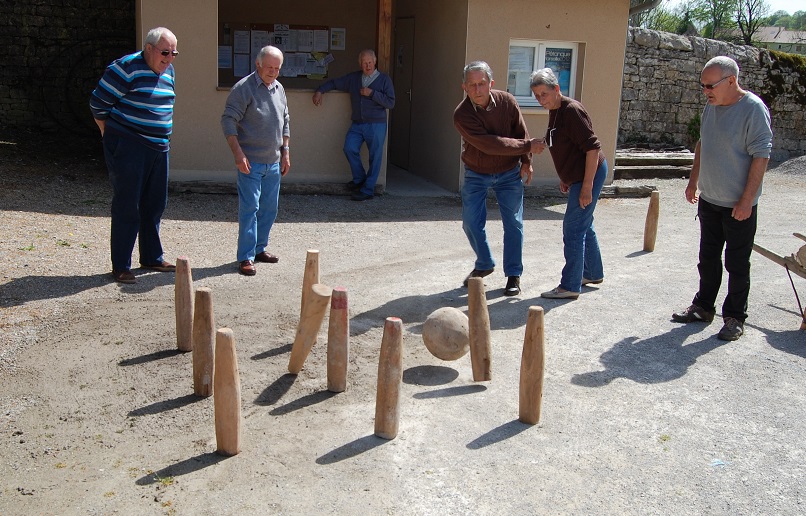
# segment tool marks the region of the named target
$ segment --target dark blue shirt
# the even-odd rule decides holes
[[[362,71],[356,71],[335,79],[328,80],[317,89],[318,92],[325,93],[332,90],[344,91],[350,94],[352,109],[351,119],[355,122],[362,123],[385,123],[387,118],[387,110],[393,108],[395,103],[395,97],[393,85],[389,76],[380,72],[377,77],[368,87],[374,91],[370,97],[361,96],[360,91],[362,87]]]

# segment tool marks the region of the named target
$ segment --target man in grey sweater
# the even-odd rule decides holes
[[[279,258],[267,251],[270,231],[277,214],[281,176],[286,175],[290,168],[289,140],[290,136],[289,115],[286,96],[283,86],[277,81],[284,56],[278,48],[266,45],[259,52],[256,59],[256,70],[236,83],[231,89],[221,121],[223,131],[233,155],[237,169],[237,186],[239,198],[239,231],[237,253],[240,274],[251,276],[256,274],[255,262],[277,263]]]
[[[671,316],[675,322],[712,322],[716,311],[715,303],[722,279],[722,252],[724,247],[725,267],[729,275],[727,296],[722,306],[723,326],[718,335],[718,339],[732,341],[742,337],[750,285],[750,261],[757,224],[757,205],[772,146],[772,131],[769,111],[761,99],[751,92],[740,89],[738,82],[739,69],[736,62],[729,57],[719,56],[707,62],[701,73],[701,87],[708,100],[701,118],[700,140],[696,145],[694,162],[685,195],[690,203],[697,203],[701,230],[698,271],[700,276],[699,290],[688,308]]]

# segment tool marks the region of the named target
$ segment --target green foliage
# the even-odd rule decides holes
[[[687,124],[687,134],[689,138],[689,144],[692,149],[700,137],[700,130],[701,122],[700,113],[698,112]]]
[[[770,26],[783,27],[788,30],[806,30],[806,11],[800,10],[792,14],[791,14],[786,11],[780,10],[771,14],[763,19],[763,26]]]

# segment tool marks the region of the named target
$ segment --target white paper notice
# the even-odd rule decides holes
[[[235,30],[234,33],[234,52],[237,53],[244,54],[249,53],[250,49],[250,32],[245,30]]]
[[[218,46],[218,69],[230,69],[233,67],[232,50],[232,46]]]
[[[297,30],[297,50],[300,52],[312,52],[314,49],[313,30]]]
[[[273,45],[277,47],[281,50],[285,52],[290,51],[291,37],[290,32],[289,25],[285,24],[274,24],[274,32]]]
[[[283,65],[281,69],[281,75],[285,77],[295,77],[299,75],[303,75],[305,71],[305,66],[308,55],[307,53],[286,53]]]
[[[251,60],[249,55],[245,54],[235,54],[234,59],[234,73],[233,73],[235,77],[244,77],[250,73],[250,64]]]
[[[314,30],[313,37],[313,51],[318,52],[327,52],[329,49],[329,41],[328,39],[329,35],[327,30]]]
[[[330,50],[345,50],[346,44],[346,28],[331,28],[330,39],[331,37],[330,46]]]
[[[269,37],[269,32],[261,30],[252,30],[251,33],[251,50],[250,55],[256,58],[258,53],[263,47],[271,44]]]

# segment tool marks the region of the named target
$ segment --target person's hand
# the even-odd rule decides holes
[[[734,219],[738,221],[743,221],[747,219],[751,216],[752,212],[752,205],[741,201],[734,206],[731,214]]]
[[[533,173],[533,169],[531,164],[522,164],[520,171],[520,176],[523,182],[527,185],[531,183]]]
[[[544,139],[535,139],[537,138],[531,140],[530,145],[530,152],[537,154],[541,154],[545,150],[546,146]]]
[[[365,87],[360,89],[360,95],[363,96],[367,97],[371,97],[373,93],[373,90],[370,88]]]
[[[696,203],[698,201],[697,190],[697,185],[688,184],[685,190],[685,196],[687,201],[692,204]]]
[[[322,95],[322,93],[317,91],[318,92],[315,92],[312,98],[313,104],[316,106],[320,106],[322,102],[323,93]]]
[[[560,181],[559,190],[560,188],[561,193],[566,194],[568,193],[569,189],[569,185],[566,183],[562,181]]]
[[[239,172],[245,174],[250,174],[251,166],[247,157],[241,152],[239,156],[237,156],[235,162]]]
[[[584,209],[592,203],[592,185],[587,185],[583,184],[580,191],[579,200],[579,204],[582,209]]]
[[[285,176],[289,172],[291,164],[290,163],[290,151],[287,150],[282,153],[281,162],[280,168],[281,176]]]

